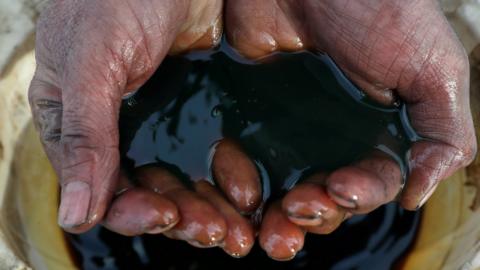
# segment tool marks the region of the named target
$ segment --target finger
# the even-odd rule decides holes
[[[257,58],[271,53],[277,50],[288,51],[296,51],[305,49],[303,27],[299,21],[290,19],[298,14],[295,13],[301,12],[302,5],[294,1],[254,0],[237,0],[226,2],[225,14],[226,32],[229,42],[243,55],[250,58]]]
[[[224,197],[216,190],[214,186],[207,182],[202,180],[195,183],[195,189],[198,194],[207,200],[218,209],[226,221],[228,229],[227,234],[221,246],[225,252],[233,257],[239,258],[247,255],[253,246],[255,240],[255,236],[253,227],[249,220],[238,213]]]
[[[354,214],[361,214],[368,213],[386,203],[393,201],[400,191],[402,186],[403,179],[401,171],[397,163],[385,154],[376,152],[362,160],[351,165],[336,170],[328,176],[326,185],[329,196],[338,204]]]
[[[166,170],[158,167],[150,166],[142,167],[137,170],[137,176],[140,184],[164,196],[173,202],[177,207],[180,216],[180,220],[176,226],[164,234],[168,237],[185,241],[197,247],[212,247],[217,246],[222,243],[227,233],[227,224],[221,213],[218,211],[208,202],[195,193],[185,188],[176,177]]]
[[[59,224],[68,231],[75,233],[82,232],[90,228],[102,219],[107,204],[110,200],[118,174],[119,153],[117,149],[118,139],[116,115],[119,104],[112,101],[93,97],[76,97],[69,100],[68,95],[61,94],[60,89],[42,79],[42,71],[37,71],[37,75],[32,82],[30,90],[30,100],[35,122],[47,154],[60,177],[61,189],[61,200],[58,219]],[[102,105],[98,106],[92,105],[86,106],[84,102]],[[103,106],[104,102],[112,106]],[[103,87],[99,84],[99,88]]]
[[[157,234],[166,231],[175,226],[179,219],[179,215],[176,207],[173,202],[161,195],[149,190],[142,188],[133,188],[124,192],[117,198],[113,201],[104,222],[104,226],[113,231],[126,236],[133,236],[146,233],[151,234]]]
[[[315,174],[296,186],[286,194],[282,201],[282,209],[292,223],[302,226],[313,226],[334,227],[339,225],[338,220],[342,220],[345,214],[345,210],[338,206],[336,202],[332,200],[325,190],[324,184],[326,176],[325,174]]]
[[[191,1],[187,16],[176,38],[170,50],[170,53],[176,54],[187,51],[207,49],[214,47],[220,43],[223,30],[223,19],[222,15],[223,11],[223,1],[219,0],[202,0],[200,1]]]
[[[413,145],[409,159],[410,173],[407,185],[403,192],[401,200],[402,206],[408,209],[417,209],[422,206],[434,191],[440,180],[447,178],[459,169],[471,163],[475,157],[477,147],[470,106],[469,94],[470,78],[470,71],[468,59],[464,49],[442,13],[438,12],[438,24],[444,30],[441,45],[432,52],[429,58],[418,72],[414,80],[408,85],[401,85],[399,89],[399,96],[408,103],[408,110],[414,129],[427,140],[418,142]]]
[[[224,139],[216,145],[212,163],[212,170],[216,182],[227,197],[240,212],[244,213],[248,213],[252,212],[260,205],[262,192],[260,178],[257,170],[254,164],[247,155],[243,152],[239,146],[230,140]]]
[[[282,211],[281,207],[279,202],[276,202],[268,208],[262,222],[259,234],[259,242],[261,247],[267,252],[268,256],[275,260],[283,261],[292,259],[303,247],[304,241],[304,231],[298,226],[290,221]]]
[[[103,222],[103,225],[112,231],[128,236],[140,235],[145,233],[156,234],[163,232],[173,227],[179,220],[179,215],[175,204],[163,196],[145,188],[135,187],[130,184],[125,174],[121,172],[119,183],[117,190],[116,197],[113,201]]]

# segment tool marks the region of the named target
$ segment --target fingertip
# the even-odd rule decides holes
[[[293,259],[297,253],[299,251],[303,248],[305,232],[300,227],[290,221],[283,213],[279,203],[274,203],[267,211],[261,226],[259,234],[259,244],[272,259],[280,261],[284,261]]]
[[[337,212],[337,205],[330,198],[325,191],[323,187],[315,183],[310,183],[306,182],[298,185],[288,192],[282,201],[282,208],[291,222],[301,226],[317,226],[335,216]]]
[[[410,173],[406,184],[400,197],[400,202],[401,206],[408,210],[417,210],[423,206],[435,191],[440,181],[450,176],[460,168],[464,166],[465,156],[457,148],[441,143],[426,141],[418,141],[412,146],[411,153],[409,157],[409,165]]]
[[[337,204],[351,212],[357,214],[369,213],[380,206],[394,200],[401,189],[402,183],[402,176],[399,167],[394,161],[387,157],[375,157],[373,156],[349,166],[343,167],[333,172],[327,179],[327,190],[328,194]]]
[[[428,200],[433,194],[438,186],[438,184],[435,184],[429,188],[426,192],[419,194],[415,194],[415,193],[411,195],[409,190],[405,190],[400,199],[400,204],[403,208],[407,210],[414,211],[418,210],[425,205]]]
[[[438,184],[435,184],[430,190],[425,193],[418,204],[415,208],[415,210],[417,210],[421,208],[428,200],[433,194],[438,186]]]
[[[342,207],[350,210],[354,210],[358,208],[358,204],[360,193],[364,193],[371,190],[369,186],[364,186],[364,181],[355,181],[360,179],[364,172],[356,168],[345,167],[339,169],[335,171],[327,178],[327,182],[326,189],[328,194],[336,203]]]
[[[157,234],[165,231],[171,228],[179,222],[179,214],[175,204],[163,196],[143,188],[133,188],[123,192],[114,200],[105,218],[104,225],[111,230],[123,235],[130,236],[139,235],[144,233],[153,234]]]
[[[222,216],[212,205],[197,194],[185,188],[176,177],[166,169],[155,166],[145,166],[138,169],[136,175],[141,185],[155,192],[163,195],[175,204],[179,212],[180,220],[176,226],[169,231],[163,232],[166,236],[174,239],[183,240],[194,246],[204,248],[218,246],[224,239],[226,235],[227,229],[226,221]]]
[[[174,190],[165,194],[169,198],[177,205],[180,213],[180,222],[172,229],[166,235],[176,239],[184,240],[194,246],[203,248],[208,247],[214,247],[223,242],[227,234],[227,223],[221,214],[205,200],[198,195],[188,190],[185,189],[181,190]]]
[[[60,204],[58,212],[58,224],[67,231],[73,233],[80,233],[85,231],[94,226],[90,212],[90,206],[92,194],[90,184],[83,181],[73,181],[66,184],[62,187]]]
[[[223,242],[220,246],[226,253],[235,258],[240,258],[245,256],[249,253],[255,242],[255,233],[252,224],[232,207],[230,203],[221,195],[215,187],[206,181],[201,180],[195,183],[195,188],[198,194],[210,202],[222,214],[226,221],[228,229],[227,234]]]

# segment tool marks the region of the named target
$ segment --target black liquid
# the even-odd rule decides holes
[[[248,155],[255,161],[264,185],[264,198],[277,197],[313,171],[329,171],[352,162],[375,150],[382,151],[396,160],[404,172],[407,171],[405,157],[412,142],[419,139],[409,125],[404,105],[382,107],[371,101],[345,78],[328,56],[305,52],[293,54],[277,54],[264,59],[255,64],[238,58],[224,45],[219,50],[167,58],[153,77],[132,97],[126,99],[122,107],[120,123],[122,162],[126,170],[153,163],[169,168],[187,184],[192,180],[203,178],[210,179],[210,162],[216,140],[227,137],[240,143]],[[274,262],[256,245],[247,257],[240,259],[231,258],[219,249],[197,249],[179,241],[170,240],[162,236],[123,237],[100,227],[81,235],[67,235],[80,267],[84,269],[322,269],[390,269],[408,249],[414,238],[420,214],[402,210],[393,202],[367,215],[353,217],[333,233],[325,236],[308,235],[303,250],[290,262]]]
[[[149,82],[132,97],[124,102],[121,113],[121,147],[125,168],[131,169],[147,164],[156,163],[168,167],[187,183],[202,178],[211,180],[209,161],[216,141],[226,137],[240,143],[248,155],[255,161],[264,185],[264,199],[272,195],[277,197],[311,172],[329,171],[351,163],[376,149],[387,154],[396,160],[405,173],[406,165],[404,159],[412,141],[418,137],[410,127],[404,105],[385,107],[375,104],[345,78],[328,56],[306,52],[291,54],[275,54],[256,63],[241,62],[227,54],[225,49],[207,53],[168,58]]]

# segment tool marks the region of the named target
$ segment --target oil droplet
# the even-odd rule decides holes
[[[211,116],[214,117],[218,117],[222,115],[222,110],[220,105],[218,105],[214,107],[211,112]]]
[[[269,152],[271,157],[273,158],[277,158],[277,153],[275,149],[271,148],[269,148]]]
[[[132,107],[138,104],[137,103],[137,102],[135,98],[134,97],[130,97],[129,99],[128,97],[127,105]]]

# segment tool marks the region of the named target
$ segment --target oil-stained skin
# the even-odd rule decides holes
[[[383,104],[393,104],[397,97],[405,101],[414,128],[425,140],[415,143],[408,160],[410,169],[407,184],[398,198],[404,208],[414,210],[422,206],[431,195],[440,181],[471,162],[476,153],[476,143],[469,103],[469,70],[467,57],[464,50],[444,16],[436,0],[416,1],[386,0],[378,1],[362,0],[356,1],[342,0],[338,1],[252,0],[226,1],[225,21],[226,33],[231,44],[247,57],[260,57],[278,50],[296,50],[302,48],[326,52],[333,58],[351,80],[375,100]],[[283,210],[292,222],[312,233],[327,233],[333,230],[342,222],[340,218],[326,226],[314,227],[304,226],[318,221],[315,212],[320,206],[312,207],[316,203],[331,200],[346,211],[346,217],[356,213],[366,213],[395,198],[401,189],[399,168],[387,157],[374,154],[364,160],[330,173],[320,189],[305,189],[300,185],[286,195],[282,203]],[[269,223],[268,209],[263,224]],[[314,219],[306,223],[305,219]]]
[[[212,164],[212,169],[216,182],[227,197],[237,208],[241,213],[250,213],[257,209],[261,202],[261,191],[260,178],[257,170],[254,164],[244,152],[240,148],[237,144],[230,140],[224,139],[215,146],[215,152]]]
[[[151,166],[138,168],[136,175],[141,185],[154,191],[157,193],[165,196],[176,204],[180,213],[180,222],[171,230],[164,232],[166,236],[176,239],[184,240],[195,246],[202,247],[210,247],[217,246],[222,243],[227,234],[227,224],[225,219],[221,212],[198,194],[188,189],[180,183],[178,179],[167,170]]]
[[[120,183],[118,140],[118,113],[122,96],[136,89],[146,81],[169,51],[177,53],[183,50],[206,47],[217,43],[220,35],[222,3],[225,7],[224,19],[228,40],[247,57],[258,57],[276,50],[296,50],[304,48],[323,51],[330,54],[351,79],[373,98],[382,103],[392,103],[397,96],[405,101],[415,129],[428,140],[416,143],[411,150],[409,180],[399,200],[406,209],[416,209],[426,201],[440,181],[470,162],[475,155],[476,147],[468,95],[469,69],[466,55],[435,0],[404,1],[400,0],[317,1],[275,0],[197,1],[181,0],[133,1],[57,0],[50,3],[38,22],[36,46],[37,69],[29,91],[29,98],[34,119],[46,151],[59,176],[62,189],[59,224],[68,231],[76,233],[86,231],[106,217],[106,225],[126,234],[135,234],[141,230],[152,229],[150,225],[169,226],[176,222],[174,212],[181,218],[168,235],[183,239],[195,245],[217,245],[229,235],[224,212],[217,210],[199,195],[179,187],[169,191],[153,183],[166,177],[151,168],[144,177],[147,187],[162,190],[161,197],[153,199],[151,192],[140,189],[125,191],[116,197],[112,208],[110,202]],[[306,194],[306,198],[329,205],[328,200],[335,203],[340,217],[343,208],[347,213],[366,212],[393,198],[398,191],[396,171],[385,157],[374,157],[376,166],[372,166],[368,160],[329,174],[321,188]],[[339,219],[329,225],[306,226],[304,219],[297,219],[308,210],[303,209],[296,213],[294,205],[303,198],[300,186],[281,203],[274,204],[267,210],[259,235],[261,244],[272,258],[283,260],[293,256],[302,247],[304,231],[325,233],[334,229]],[[126,224],[127,217],[135,218],[140,219],[149,214],[145,224]],[[194,212],[187,205],[209,214],[209,219]],[[126,208],[143,204],[143,210],[137,213]],[[201,223],[199,231],[187,225]],[[160,200],[164,208],[156,208]],[[174,180],[164,183],[171,187]]]
[[[163,232],[168,230],[177,224],[180,219],[176,205],[165,197],[159,195],[148,189],[137,188],[124,191],[124,194],[115,200],[113,202],[107,216],[104,221],[104,225],[111,230],[123,235],[132,236],[148,233],[154,234]],[[144,219],[138,219],[137,216],[142,216]],[[136,209],[136,211],[131,211],[128,209]],[[144,207],[145,204],[150,207]]]
[[[259,236],[259,242],[261,246],[272,259],[283,261],[292,259],[296,254],[296,253],[302,249],[304,242],[304,230],[300,227],[290,221],[284,214],[278,201],[270,206],[261,225]]]
[[[437,1],[406,1],[394,0],[372,1],[367,0],[353,1],[343,0],[339,1],[242,0],[226,2],[225,22],[229,40],[247,57],[258,57],[279,49],[290,49],[297,39],[305,48],[327,52],[355,83],[371,97],[383,104],[392,104],[396,95],[407,103],[413,126],[420,135],[428,139],[414,145],[409,162],[411,170],[408,183],[400,199],[401,205],[408,209],[416,209],[422,204],[441,179],[445,178],[458,169],[470,163],[476,152],[476,145],[469,103],[469,68],[465,52],[441,11]]]
[[[253,246],[255,239],[255,231],[252,225],[248,219],[240,214],[222,195],[218,189],[208,182],[203,180],[195,182],[195,189],[197,193],[210,202],[221,212],[227,223],[228,230],[221,247],[225,252],[233,257],[239,258],[247,255]]]
[[[60,208],[59,224],[68,231],[76,233],[86,231],[107,216],[108,207],[119,182],[118,113],[122,96],[136,89],[146,81],[169,51],[177,53],[187,50],[212,46],[219,42],[222,24],[222,1],[130,1],[100,1],[83,0],[79,1],[51,1],[38,21],[36,50],[37,68],[29,92],[29,98],[35,122],[46,151],[59,177],[62,188],[62,198]],[[123,206],[121,196],[144,198],[140,196],[133,196],[130,192],[119,195],[115,202]],[[146,204],[146,214],[153,208]]]

